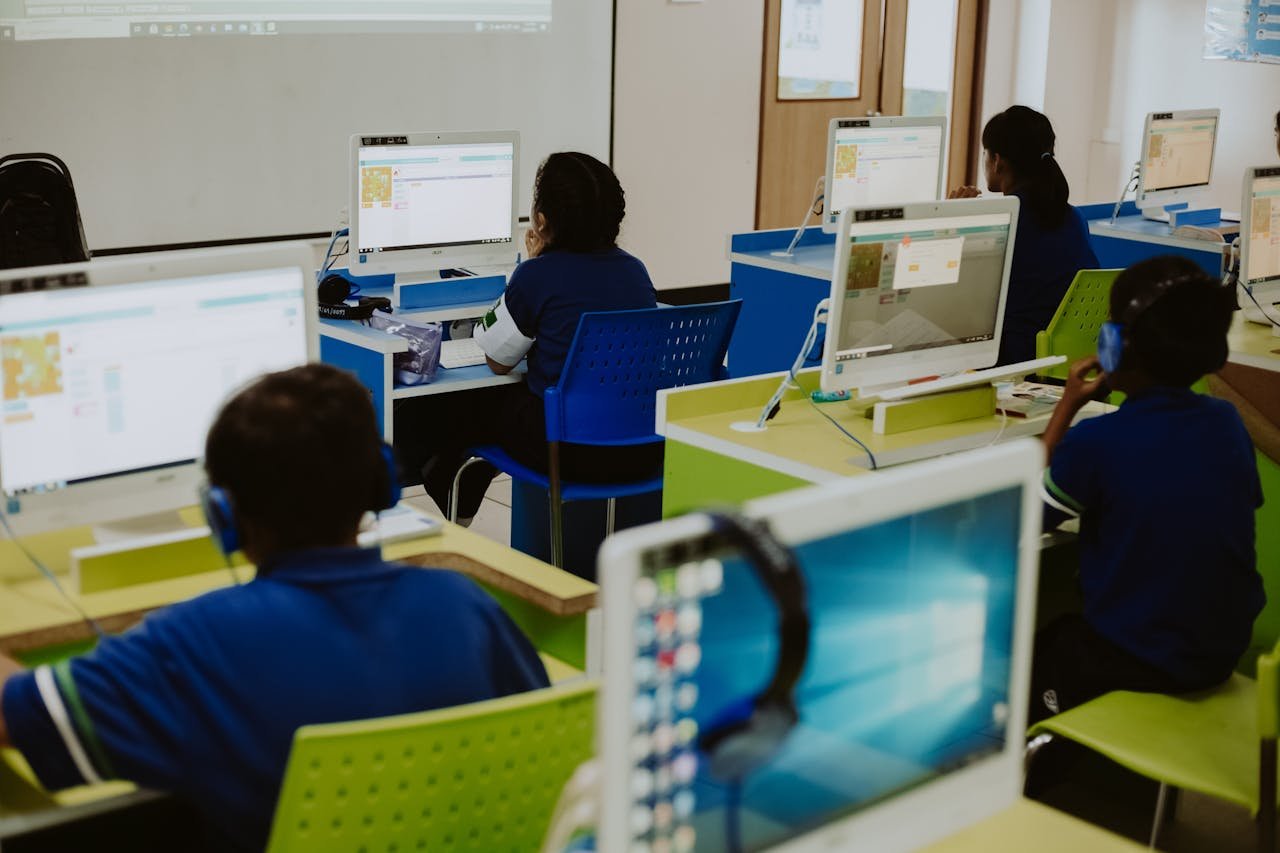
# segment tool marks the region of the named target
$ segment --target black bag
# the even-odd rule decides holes
[[[0,158],[0,269],[81,262],[89,259],[73,183],[67,166],[58,157],[48,154],[15,154]]]

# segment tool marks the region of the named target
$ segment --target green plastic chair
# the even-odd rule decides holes
[[[1029,731],[1028,761],[1052,737],[1063,737],[1094,750],[1130,770],[1161,783],[1149,844],[1154,849],[1162,825],[1170,787],[1194,791],[1246,807],[1258,818],[1258,850],[1274,852],[1276,820],[1277,735],[1280,730],[1280,645],[1258,658],[1257,681],[1235,674],[1222,687],[1196,694],[1172,695],[1116,691],[1034,725]]]
[[[341,851],[348,853],[405,853],[412,851],[532,851],[540,848],[560,791],[576,767],[594,753],[596,681],[585,681],[452,708],[379,719],[302,727],[296,734],[276,810],[268,848],[271,853]]]
[[[1047,328],[1036,335],[1036,358],[1060,355],[1067,357],[1067,363],[1042,370],[1040,375],[1065,381],[1071,363],[1096,352],[1100,328],[1109,318],[1109,293],[1121,269],[1079,270]]]

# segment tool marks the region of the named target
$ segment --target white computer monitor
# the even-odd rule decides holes
[[[1146,209],[1183,203],[1204,193],[1211,182],[1220,111],[1215,109],[1149,113],[1145,120],[1139,164],[1139,181],[1137,193],[1137,207]]]
[[[206,434],[217,409],[230,393],[262,373],[303,364],[318,357],[313,251],[303,242],[120,257],[67,266],[0,271],[0,490],[3,510],[17,536],[81,525],[121,523],[120,531],[156,532],[180,526],[173,511],[195,503]]]
[[[821,377],[823,390],[869,389],[920,378],[994,366],[998,356],[1018,212],[1018,198],[1010,197],[928,202],[901,206],[848,208],[842,213],[837,239]]]
[[[1275,307],[1280,301],[1280,165],[1252,167],[1245,170],[1242,209],[1240,283],[1248,290],[1249,297],[1241,299],[1241,306],[1248,317],[1256,322],[1268,322],[1268,316],[1280,319],[1280,308]]]
[[[807,597],[808,649],[791,696],[799,718],[764,765],[741,780],[738,817],[725,813],[731,784],[715,775],[703,737],[733,709],[750,708],[779,658],[778,611],[749,567],[716,536],[709,518],[698,513],[610,536],[600,553],[604,638],[603,686],[598,708],[598,753],[603,759],[598,850],[669,849],[724,851],[727,825],[739,826],[740,849],[872,851],[882,853],[915,849],[1013,805],[1021,786],[1041,511],[1038,487],[1044,452],[1037,441],[1022,441],[754,501],[744,509],[796,553]]]
[[[515,132],[467,132],[463,133],[413,133],[394,135],[357,134],[351,137],[350,269],[354,275],[397,274],[405,282],[427,280],[445,268],[513,265],[517,259],[519,134]]]
[[[826,233],[835,233],[839,212],[848,207],[935,200],[944,195],[945,144],[947,121],[943,116],[931,117],[896,117],[836,118],[831,120],[828,131],[823,228]]]

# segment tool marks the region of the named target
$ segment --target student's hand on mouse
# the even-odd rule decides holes
[[[975,198],[980,195],[980,191],[977,187],[971,186],[958,186],[951,190],[948,195],[948,199],[962,199]]]
[[[1104,393],[1108,376],[1102,369],[1099,359],[1095,355],[1080,360],[1071,365],[1062,399],[1063,403],[1077,409]]]

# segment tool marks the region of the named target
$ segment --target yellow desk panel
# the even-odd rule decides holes
[[[1274,335],[1270,327],[1248,322],[1238,311],[1228,336],[1230,362],[1272,371],[1280,372],[1280,338]]]
[[[920,853],[1025,853],[1030,850],[1039,853],[1134,853],[1147,849],[1134,842],[1052,808],[1021,798],[1015,805],[992,817],[958,832],[942,841],[924,848]]]

